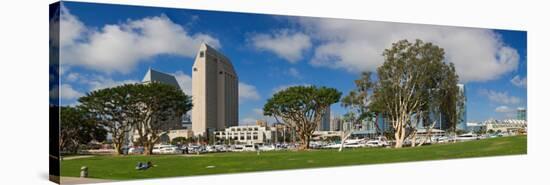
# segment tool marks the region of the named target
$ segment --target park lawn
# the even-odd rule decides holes
[[[198,156],[194,155],[185,156],[181,155],[129,156],[96,156],[88,158],[65,160],[61,162],[61,176],[68,176],[75,177],[79,176],[80,166],[87,166],[89,170],[89,178],[95,178],[119,180],[186,176],[261,171],[289,169],[312,168],[351,165],[372,164],[416,161],[450,159],[475,157],[527,154],[527,136],[514,136],[512,137],[504,137],[465,142],[433,145],[411,148],[394,149],[388,148],[369,148],[345,149],[342,153],[335,150],[289,151],[262,152],[259,156],[256,152],[202,154]],[[157,166],[144,171],[134,170],[136,163],[150,161]]]

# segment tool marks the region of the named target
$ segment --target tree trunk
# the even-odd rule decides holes
[[[400,140],[401,136],[400,138],[400,132],[396,131],[394,135],[395,137],[395,148],[402,148],[402,141]]]
[[[412,133],[411,143],[411,147],[416,147],[416,131],[414,131],[413,135]]]
[[[153,153],[153,144],[149,142],[148,142],[144,144],[144,155],[152,155]]]
[[[347,133],[343,132],[341,136],[341,142],[339,150],[339,152],[343,151],[345,142],[351,135],[351,132]]]
[[[122,150],[121,144],[117,143],[113,143],[114,145],[115,153],[113,154],[117,155],[121,155],[123,153]]]
[[[305,148],[306,150],[309,149],[310,139],[310,137],[306,137],[306,143]]]
[[[302,145],[298,148],[301,150],[307,150],[309,147],[309,142],[308,138],[304,133],[300,133],[300,145]]]

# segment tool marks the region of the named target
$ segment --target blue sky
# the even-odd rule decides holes
[[[191,68],[196,50],[201,42],[206,42],[219,50],[231,59],[239,77],[239,118],[242,125],[256,119],[264,119],[260,111],[267,99],[276,91],[292,85],[313,85],[334,87],[346,94],[353,88],[353,81],[361,71],[373,71],[384,62],[381,57],[383,49],[389,47],[391,43],[401,39],[420,39],[437,44],[445,49],[447,62],[455,63],[461,82],[466,84],[468,121],[482,121],[490,118],[501,119],[515,117],[515,108],[527,106],[527,93],[526,32],[482,29],[335,19],[326,19],[192,10],[64,2],[61,19],[60,53],[61,73],[60,97],[62,106],[76,104],[76,99],[91,90],[140,81],[149,67],[175,75],[185,92],[191,92]],[[338,104],[333,104],[333,115],[341,115],[346,111]]]

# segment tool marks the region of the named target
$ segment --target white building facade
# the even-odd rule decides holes
[[[526,132],[527,130],[527,121],[523,120],[513,119],[509,119],[507,120],[488,120],[483,123],[486,127],[487,131],[491,130],[495,132],[510,133]]]
[[[217,141],[227,141],[231,143],[248,144],[262,144],[271,143],[275,142],[276,136],[276,131],[275,127],[266,127],[255,125],[250,126],[233,126],[226,129],[222,131],[215,131],[214,134]]]

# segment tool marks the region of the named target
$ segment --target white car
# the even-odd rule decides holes
[[[449,140],[449,137],[443,136],[439,136],[441,137],[433,137],[433,142],[438,143],[444,143],[449,142],[450,138]]]
[[[210,145],[206,146],[206,151],[209,152],[221,152],[223,150],[223,146],[217,145]]]
[[[142,147],[132,147],[129,149],[129,153],[132,154],[143,154],[144,152],[144,148]]]
[[[383,141],[375,140],[371,140],[369,141],[365,144],[365,145],[369,147],[383,147],[388,145],[387,142]]]
[[[244,147],[244,145],[234,145],[231,149],[231,151],[235,152],[239,152],[243,151]]]
[[[321,148],[325,148],[332,149],[339,148],[341,144],[331,144],[329,145],[324,146]]]
[[[256,149],[255,145],[249,144],[245,145],[244,146],[243,151],[256,151]]]
[[[258,150],[263,151],[272,151],[276,149],[274,145],[265,145],[258,148],[260,149]]]
[[[458,141],[466,141],[477,140],[479,139],[475,134],[471,133],[466,133],[468,134],[463,134],[456,137],[455,139]]]
[[[159,146],[154,146],[153,151],[154,154],[181,154],[183,151],[176,146],[172,145],[157,145]]]
[[[362,143],[359,143],[355,142],[353,143],[345,143],[344,146],[346,148],[356,148],[365,147],[366,145]]]

